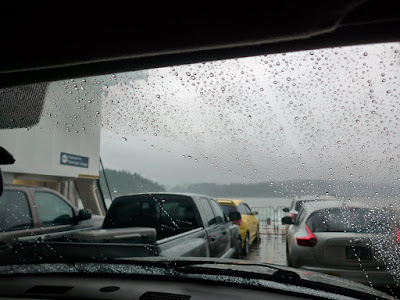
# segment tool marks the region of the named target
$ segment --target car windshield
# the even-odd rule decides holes
[[[6,189],[0,199],[0,244],[12,249],[19,237],[26,243],[36,235],[48,235],[42,242],[51,242],[54,232],[74,230],[74,234],[61,242],[76,244],[87,240],[103,247],[133,239],[135,247],[141,244],[139,238],[147,234],[146,253],[132,251],[130,255],[173,257],[190,256],[233,257],[253,262],[288,266],[290,250],[286,235],[294,225],[282,225],[283,209],[290,206],[294,198],[309,195],[332,195],[349,206],[354,202],[363,202],[369,210],[329,210],[330,220],[316,220],[308,229],[317,234],[324,225],[330,230],[363,233],[373,233],[389,226],[395,229],[371,241],[380,245],[383,239],[400,240],[394,214],[384,218],[373,211],[382,209],[394,211],[399,208],[400,164],[400,90],[399,86],[400,74],[399,43],[384,43],[265,55],[71,79],[15,88],[17,97],[27,93],[37,100],[42,100],[40,120],[36,125],[12,126],[21,120],[13,116],[2,119],[0,134],[1,146],[13,154],[16,161],[13,165],[1,166]],[[182,246],[173,251],[162,247],[175,238],[189,240],[192,234],[204,234],[197,242],[208,243],[208,239],[219,226],[225,229],[218,246],[190,251]],[[224,206],[223,211],[217,202],[218,198],[243,200],[258,215],[241,214],[240,227],[228,219],[232,207]],[[396,248],[381,254],[382,264],[390,263],[388,285],[399,285],[400,269],[392,264],[400,252]],[[18,257],[35,257],[35,251],[25,245],[19,248]],[[364,267],[360,282],[376,287]],[[21,111],[37,110],[27,100],[17,108]],[[303,242],[310,258],[316,257],[314,245]],[[298,267],[313,270],[325,265],[323,260],[313,265],[302,265]],[[39,197],[38,187],[47,188],[40,193],[55,191],[44,198]],[[11,92],[9,88],[0,92],[3,98]],[[63,247],[60,256],[68,255],[68,247]],[[91,210],[95,215],[90,216],[83,208]],[[300,234],[308,235],[304,226]],[[53,238],[60,242],[59,234]]]

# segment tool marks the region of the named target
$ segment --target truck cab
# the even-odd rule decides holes
[[[22,237],[83,228],[93,228],[100,227],[104,218],[99,216],[93,216],[90,211],[83,209],[80,210],[69,202],[65,197],[50,188],[27,186],[9,185],[4,187],[3,194],[0,199],[0,252],[9,249],[18,238]]]

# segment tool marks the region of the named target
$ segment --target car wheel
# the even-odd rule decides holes
[[[255,243],[257,243],[257,244],[261,242],[261,238],[259,226],[257,226],[257,230],[256,234]]]
[[[240,259],[241,257],[241,253],[242,239],[240,238],[238,238],[238,240],[237,244],[235,248],[235,253],[234,258],[236,259]]]
[[[242,255],[245,256],[249,253],[249,233],[247,232],[245,240],[243,249],[242,250]]]
[[[288,244],[287,242],[286,245],[286,258],[287,264],[289,267],[293,267],[293,264],[289,255]]]

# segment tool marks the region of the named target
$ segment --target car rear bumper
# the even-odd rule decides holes
[[[388,285],[391,286],[397,285],[393,277],[390,273],[386,271],[372,270],[368,270],[362,271],[364,270],[344,269],[335,268],[317,267],[303,266],[300,268],[307,270],[317,272],[350,280],[363,284],[370,286],[371,284],[375,287],[384,286]]]

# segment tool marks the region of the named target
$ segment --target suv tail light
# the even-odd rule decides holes
[[[239,220],[231,222],[236,225],[239,225],[239,227],[242,223],[242,219]]]
[[[395,227],[397,242],[399,242],[400,244],[400,233],[398,227]]]
[[[299,246],[311,247],[313,247],[317,244],[317,240],[315,236],[308,226],[306,224],[305,226],[307,233],[308,234],[304,237],[298,237],[297,236],[296,241]]]

